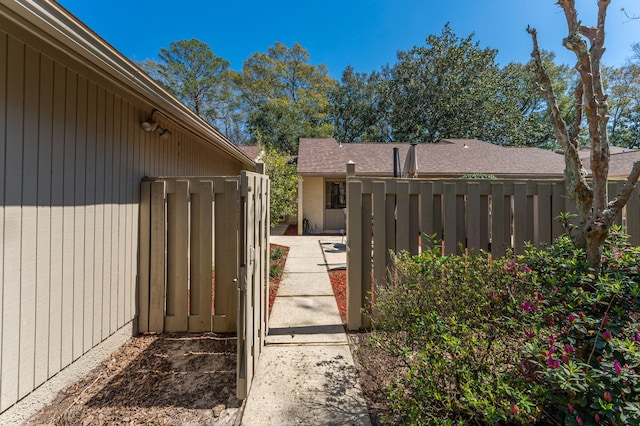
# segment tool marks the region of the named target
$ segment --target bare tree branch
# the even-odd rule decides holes
[[[586,222],[590,214],[593,192],[587,181],[587,175],[579,155],[579,145],[580,123],[582,119],[582,83],[576,89],[576,107],[577,113],[573,131],[571,135],[558,107],[550,78],[543,65],[537,38],[537,30],[528,26],[527,31],[532,37],[534,47],[532,53],[534,61],[534,70],[538,81],[537,88],[546,101],[548,109],[552,122],[556,139],[565,152],[565,176],[569,193],[576,202],[581,222]]]

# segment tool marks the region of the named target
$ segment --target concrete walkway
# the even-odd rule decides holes
[[[340,237],[310,236],[272,236],[270,242],[290,247],[285,269],[285,274],[274,303],[268,336],[249,395],[245,403],[241,424],[246,426],[287,425],[371,425],[365,402],[358,385],[358,377],[326,269],[346,268],[345,244]]]

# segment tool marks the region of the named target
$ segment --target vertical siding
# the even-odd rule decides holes
[[[4,229],[5,205],[5,175],[4,167],[0,173],[0,272],[0,372],[0,412],[2,409],[2,399],[3,389],[2,380],[3,336],[4,298],[4,249],[5,233]],[[0,30],[0,165],[4,165],[6,161],[5,155],[6,141],[7,83],[7,66],[8,52],[7,54],[8,43],[7,34]]]
[[[80,73],[52,56],[46,55],[0,30],[0,221],[0,393],[0,412],[4,410],[132,320],[136,314],[136,294],[140,181],[144,176],[195,175],[239,175],[241,164],[220,151],[202,143],[168,121],[161,123],[172,132],[171,138],[162,141],[157,133],[147,134],[140,127],[152,106],[135,102],[101,83],[98,77]]]
[[[52,150],[53,120],[53,79],[41,79],[39,107],[38,163],[37,180],[38,184],[37,195],[37,252],[36,313],[34,386],[40,386],[48,377],[49,353],[50,307],[51,253],[51,237],[52,233],[51,220]],[[40,57],[40,75],[53,75],[53,61],[45,57]]]
[[[4,409],[18,398],[19,345],[20,315],[21,249],[22,212],[20,207],[22,191],[22,144],[14,143],[23,139],[22,119],[24,108],[24,46],[9,36],[7,47],[7,75],[6,101],[8,106],[6,113],[5,177],[4,236],[3,294],[2,327],[2,372],[0,379],[2,384],[0,398],[0,409]]]

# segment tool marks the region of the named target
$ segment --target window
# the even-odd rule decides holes
[[[325,182],[325,191],[326,209],[341,209],[346,207],[346,181],[341,181],[339,182]]]

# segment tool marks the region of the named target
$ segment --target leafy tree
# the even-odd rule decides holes
[[[414,47],[409,52],[398,52],[398,61],[390,71],[390,79],[384,99],[388,112],[394,140],[425,142],[435,142],[444,137],[477,138],[507,144],[513,144],[514,131],[522,115],[517,106],[511,100],[510,85],[496,63],[496,50],[480,48],[478,42],[473,41],[473,34],[465,38],[458,38],[447,23],[440,36],[431,35],[426,38],[426,46]]]
[[[288,216],[295,214],[297,210],[296,202],[297,198],[297,185],[298,181],[296,164],[290,155],[280,153],[274,148],[266,147],[264,152],[263,159],[265,166],[265,172],[269,176],[271,185],[270,206],[270,211],[271,225],[274,226],[282,221]]]
[[[164,86],[194,112],[211,124],[218,127],[233,140],[241,139],[242,117],[234,102],[229,70],[229,62],[215,55],[208,45],[195,39],[171,42],[169,48],[162,48],[158,56],[160,61],[149,60],[139,63],[139,66]]]
[[[600,269],[603,244],[615,219],[628,200],[640,176],[640,161],[636,161],[623,188],[613,200],[609,201],[607,189],[608,167],[610,158],[608,129],[609,107],[603,84],[601,60],[604,50],[606,13],[611,0],[598,1],[597,27],[584,26],[579,22],[574,0],[558,0],[558,4],[563,10],[568,26],[568,35],[563,42],[564,46],[576,55],[576,69],[580,76],[580,81],[575,91],[575,118],[572,125],[567,125],[561,114],[550,78],[544,67],[538,45],[536,29],[527,28],[533,39],[533,56],[540,90],[546,101],[553,124],[555,137],[564,150],[566,164],[565,179],[569,194],[575,203],[578,214],[579,225],[575,245],[586,250],[588,263],[597,273]],[[591,165],[592,177],[589,182],[579,154],[583,116],[586,121],[591,152]]]
[[[640,147],[639,119],[640,117],[640,64],[631,64],[618,68],[608,68],[604,70],[607,80],[609,92],[610,114],[609,126],[610,142],[613,145],[631,148]]]
[[[518,63],[509,63],[501,71],[505,83],[503,91],[510,100],[511,108],[516,108],[520,113],[514,113],[508,131],[510,145],[529,146],[551,149],[557,148],[552,126],[546,111],[546,104],[544,98],[536,89],[536,78],[533,68],[534,64],[531,62],[526,64]],[[572,120],[573,98],[569,89],[573,84],[576,77],[574,72],[566,65],[556,65],[554,62],[555,54],[544,51],[540,53],[544,64],[552,78],[555,92],[558,96],[559,107],[563,116],[567,120]]]
[[[336,85],[329,95],[331,107],[330,119],[334,126],[334,137],[341,142],[385,142],[390,140],[390,129],[380,102],[382,88],[386,81],[381,73],[372,72],[369,76],[365,73],[356,73],[353,68],[348,66],[343,73],[340,85]]]
[[[296,153],[299,137],[330,137],[333,132],[333,127],[327,120],[329,109],[328,92],[336,82],[328,76],[328,71],[323,65],[317,66],[309,64],[310,54],[297,42],[290,48],[278,42],[264,53],[256,53],[244,62],[242,71],[234,75],[234,81],[241,98],[242,103],[247,115],[247,124],[253,140],[258,141],[258,135],[267,147],[273,147],[282,152]]]

